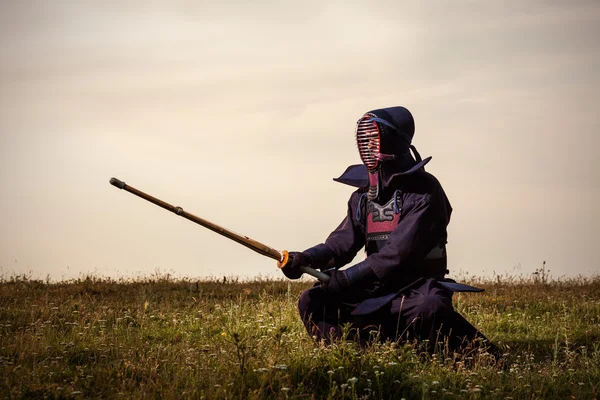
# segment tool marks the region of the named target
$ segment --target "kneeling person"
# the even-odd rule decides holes
[[[447,340],[451,350],[456,350],[477,338],[486,339],[481,333],[453,309],[452,292],[458,285],[446,282],[446,258],[447,228],[452,208],[438,180],[423,169],[432,157],[422,160],[412,143],[414,132],[414,119],[405,107],[391,107],[368,112],[360,118],[356,127],[356,138],[362,164],[351,166],[336,181],[358,187],[349,198],[346,218],[328,237],[325,242],[301,252],[292,252],[283,272],[289,279],[298,279],[302,274],[299,267],[306,266],[329,271],[330,279],[328,283],[316,286],[302,293],[297,307],[308,333],[326,341],[342,337],[342,326],[351,323],[350,337],[365,344],[370,330],[378,330],[380,340],[427,340],[431,343]],[[339,268],[351,262],[359,250],[364,247],[367,255],[365,260],[344,270]]]

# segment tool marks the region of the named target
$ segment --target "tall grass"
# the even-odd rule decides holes
[[[119,281],[89,277],[65,282],[51,283],[15,276],[0,282],[0,392],[4,398],[46,398],[87,397],[118,398],[260,398],[405,399],[470,398],[476,399],[563,398],[592,399],[600,397],[600,277],[555,281],[548,279],[497,279],[492,282],[480,282],[487,290],[482,294],[456,294],[454,300],[456,308],[506,352],[503,366],[496,365],[479,350],[460,355],[439,353],[432,357],[421,354],[413,344],[376,343],[362,349],[352,342],[340,341],[328,346],[313,341],[305,332],[296,311],[296,302],[300,292],[312,285],[309,281],[293,282],[270,280],[240,281],[173,279],[158,276],[134,281]]]

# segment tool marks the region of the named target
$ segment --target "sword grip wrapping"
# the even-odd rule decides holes
[[[312,268],[309,266],[301,266],[300,269],[302,272],[312,276],[316,278],[322,282],[327,283],[330,279],[330,277],[326,274],[322,272]]]
[[[329,281],[330,277],[328,275],[309,266],[301,266],[300,269],[301,272],[312,276],[325,283]],[[286,250],[281,251],[282,260],[277,262],[277,266],[281,269],[285,267],[290,259],[289,254],[290,253]]]

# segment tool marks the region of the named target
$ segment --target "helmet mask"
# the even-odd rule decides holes
[[[371,111],[365,114],[357,121],[356,130],[356,141],[360,157],[367,170],[369,178],[369,189],[367,195],[371,201],[377,198],[393,176],[410,174],[421,168],[429,161],[430,157],[423,161],[411,142],[414,132],[414,120],[409,111],[403,107],[392,107]],[[411,153],[411,149],[415,155],[414,159]]]
[[[373,119],[374,115],[366,114],[357,122],[356,131],[356,139],[360,157],[363,163],[367,168],[369,176],[369,185],[368,198],[372,200],[377,197],[379,190],[379,174],[380,162],[379,158],[381,146],[381,131],[379,126]]]

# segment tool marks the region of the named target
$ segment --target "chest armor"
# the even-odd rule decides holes
[[[400,210],[397,206],[396,198],[397,194],[395,192],[391,199],[383,205],[381,205],[369,199],[366,200],[366,219],[365,223],[366,231],[366,248],[367,256],[378,252],[384,247],[392,232],[398,224],[401,216]]]

